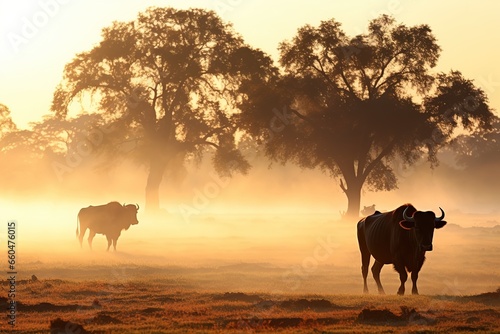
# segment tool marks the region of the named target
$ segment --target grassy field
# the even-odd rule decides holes
[[[500,332],[500,291],[468,296],[435,295],[431,296],[357,295],[343,294],[331,295],[277,294],[230,292],[220,293],[191,289],[188,280],[176,279],[149,279],[110,283],[102,280],[89,281],[51,280],[23,281],[18,283],[17,325],[11,329],[3,322],[1,332],[24,333],[48,333],[52,321],[53,333],[145,333],[202,333],[227,331],[234,332],[359,333],[401,332],[410,333],[437,333]],[[218,275],[231,275],[231,270],[226,268]],[[6,299],[0,299],[2,309],[6,308]],[[69,323],[57,322],[58,318]],[[6,284],[2,282],[2,288],[6,290]],[[202,277],[204,272],[197,272]]]
[[[0,322],[0,333],[201,333],[240,332],[353,333],[500,333],[500,233],[500,226],[466,228],[451,224],[435,234],[435,250],[428,255],[419,279],[420,296],[395,296],[399,281],[398,276],[390,266],[383,268],[381,277],[387,296],[377,296],[373,278],[368,279],[371,294],[363,296],[359,254],[352,224],[342,225],[324,221],[307,225],[290,221],[252,221],[252,229],[240,230],[228,221],[192,222],[187,228],[149,226],[145,224],[143,232],[148,238],[127,233],[120,239],[118,252],[105,252],[105,237],[96,237],[93,252],[86,247],[80,249],[73,232],[45,240],[28,239],[28,232],[21,231],[17,266],[18,274],[16,288],[16,326],[10,327],[5,316]],[[0,284],[0,308],[7,310],[10,286],[5,271]],[[408,293],[412,282],[407,282]]]

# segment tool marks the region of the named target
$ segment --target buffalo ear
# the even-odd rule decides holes
[[[438,229],[439,229],[445,226],[448,223],[445,221],[436,221],[435,224],[435,228]]]
[[[402,228],[406,230],[410,230],[411,228],[415,227],[415,222],[411,222],[404,220],[403,220],[399,222],[399,224]]]

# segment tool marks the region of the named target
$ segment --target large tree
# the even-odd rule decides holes
[[[366,33],[349,38],[335,20],[324,21],[317,27],[307,25],[299,29],[294,39],[280,44],[280,62],[284,69],[284,75],[265,86],[247,86],[248,98],[242,102],[243,113],[240,120],[242,127],[264,142],[266,154],[275,161],[295,163],[304,168],[320,168],[335,178],[348,199],[347,216],[358,216],[362,189],[365,185],[369,190],[390,190],[397,187],[397,178],[391,165],[397,156],[408,166],[425,154],[433,165],[437,163],[436,152],[453,138],[457,129],[470,133],[489,127],[492,116],[485,93],[455,70],[447,74],[430,72],[439,59],[440,48],[428,25],[408,26],[396,23],[394,19],[385,15],[371,21]]]
[[[246,172],[250,167],[235,146],[235,126],[233,118],[238,111],[236,103],[240,97],[239,87],[243,82],[263,81],[271,69],[271,60],[261,52],[246,45],[229,24],[224,23],[212,12],[199,9],[181,10],[170,8],[149,8],[133,22],[117,22],[103,30],[102,41],[90,51],[79,54],[65,68],[63,81],[54,93],[53,109],[59,117],[66,117],[76,100],[89,104],[89,95],[105,116],[105,120],[114,124],[114,130],[106,136],[116,147],[125,142],[133,142],[136,157],[149,166],[149,174],[146,186],[146,206],[148,210],[159,209],[159,187],[165,171],[173,161],[183,161],[189,157],[200,158],[204,152],[212,149],[214,166],[219,173]]]

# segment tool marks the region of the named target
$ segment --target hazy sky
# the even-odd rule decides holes
[[[458,69],[484,89],[489,97],[493,108],[500,110],[500,48],[498,34],[500,27],[498,16],[500,9],[500,1],[411,1],[407,0],[357,1],[309,0],[305,1],[265,0],[63,0],[0,0],[0,102],[10,108],[14,121],[21,127],[26,127],[29,121],[39,121],[42,115],[49,113],[50,103],[54,89],[61,79],[64,66],[79,52],[87,51],[100,41],[100,30],[115,20],[133,20],[139,12],[150,6],[171,6],[179,8],[198,7],[213,9],[225,20],[232,22],[236,31],[242,35],[247,43],[259,48],[277,58],[277,47],[280,42],[294,36],[297,29],[307,23],[316,25],[322,20],[333,18],[342,23],[345,31],[352,35],[363,32],[371,19],[383,13],[394,15],[397,20],[408,25],[429,24],[443,50],[438,70]]]

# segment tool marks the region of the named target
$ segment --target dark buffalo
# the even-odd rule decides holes
[[[90,248],[92,248],[92,241],[96,233],[103,234],[106,236],[108,243],[108,252],[112,243],[115,251],[116,251],[116,244],[122,230],[126,230],[132,225],[138,224],[137,213],[139,209],[139,205],[122,205],[117,202],[111,202],[105,205],[95,206],[90,206],[86,208],[82,208],[78,213],[76,234],[79,239],[80,245],[82,246],[83,239],[87,229],[90,229],[88,240]],[[80,224],[80,234],[78,228],[78,221]]]
[[[375,262],[371,269],[380,294],[385,294],[380,281],[380,271],[385,264],[393,264],[395,270],[399,273],[401,284],[398,290],[398,295],[403,295],[405,291],[405,283],[408,276],[407,271],[411,273],[411,278],[413,283],[412,294],[418,294],[417,284],[418,274],[424,262],[426,251],[432,251],[433,230],[441,228],[447,224],[443,219],[445,214],[441,208],[441,217],[436,218],[433,212],[418,211],[410,204],[405,204],[393,211],[384,213],[377,212],[360,220],[357,225],[357,233],[362,262],[362,274],[364,281],[364,292],[368,293],[367,278],[370,256],[374,256]]]

